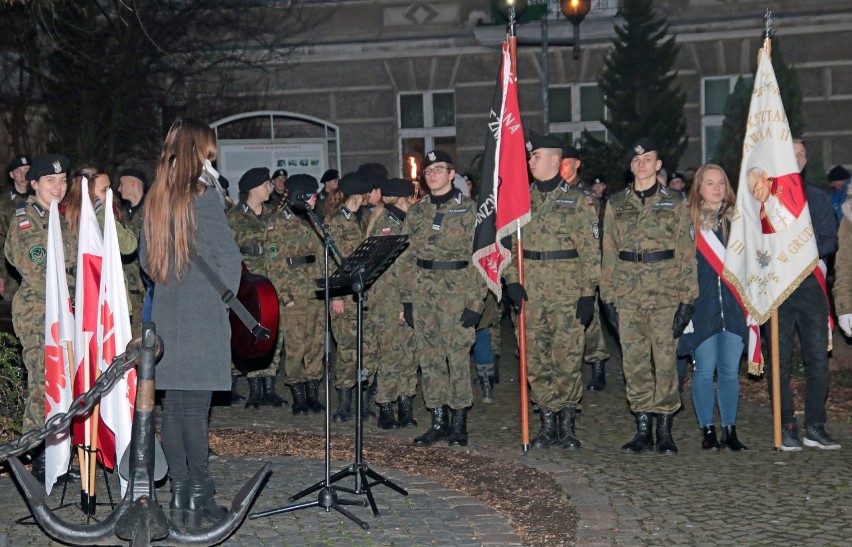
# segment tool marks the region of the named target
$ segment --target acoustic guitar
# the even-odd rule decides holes
[[[264,356],[273,350],[276,343],[279,320],[279,303],[277,293],[272,283],[264,276],[252,274],[243,263],[239,289],[237,294],[237,298],[249,312],[260,324],[271,332],[271,336],[267,339],[258,338],[248,329],[232,310],[228,313],[232,330],[231,345],[233,354],[242,359],[250,359]]]

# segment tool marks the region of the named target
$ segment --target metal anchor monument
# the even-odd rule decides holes
[[[116,544],[116,537],[134,546],[148,545],[154,542],[164,545],[210,545],[222,542],[241,526],[270,471],[270,464],[266,462],[240,490],[231,505],[226,518],[211,527],[190,531],[177,527],[158,503],[154,483],[154,443],[155,437],[154,396],[155,365],[162,353],[162,340],[156,335],[153,323],[144,323],[142,337],[135,339],[129,344],[125,353],[117,357],[89,392],[82,395],[73,402],[69,413],[52,417],[41,430],[29,432],[16,441],[0,448],[0,461],[8,458],[9,465],[24,495],[33,515],[46,534],[57,540],[71,544]],[[47,507],[47,495],[44,488],[15,456],[39,444],[47,436],[66,429],[75,415],[86,413],[100,397],[125,371],[135,365],[137,371],[137,390],[131,442],[129,448],[129,470],[128,485],[123,499],[102,521],[91,524],[76,524],[65,521]]]

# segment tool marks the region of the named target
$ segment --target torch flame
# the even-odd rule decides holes
[[[418,179],[417,172],[418,174],[417,165],[415,159],[413,156],[409,156],[408,161],[409,159],[409,163],[411,170],[410,172],[411,180],[414,181]]]

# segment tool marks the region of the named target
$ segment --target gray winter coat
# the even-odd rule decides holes
[[[152,307],[152,319],[156,326],[156,331],[164,340],[164,351],[162,359],[156,367],[156,389],[217,391],[231,389],[230,352],[231,332],[227,309],[220,297],[199,269],[190,264],[188,271],[179,283],[171,273],[168,283],[155,286]],[[210,188],[195,199],[197,226],[197,251],[235,294],[238,290],[241,272],[241,256],[215,188]],[[143,230],[139,251],[140,263],[145,270],[147,263],[147,248]]]

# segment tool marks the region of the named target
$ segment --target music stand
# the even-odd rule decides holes
[[[323,283],[326,290],[331,286],[336,292],[341,291],[345,294],[354,293],[357,303],[357,352],[355,443],[355,461],[347,467],[322,481],[290,497],[289,501],[293,501],[349,476],[355,476],[355,488],[337,487],[342,491],[357,495],[365,494],[375,517],[380,515],[370,487],[380,484],[388,487],[403,495],[407,496],[409,492],[370,468],[363,460],[362,392],[363,368],[362,344],[363,338],[363,294],[393,262],[407,246],[408,235],[397,236],[375,236],[367,238],[359,246],[328,279],[328,283]]]

